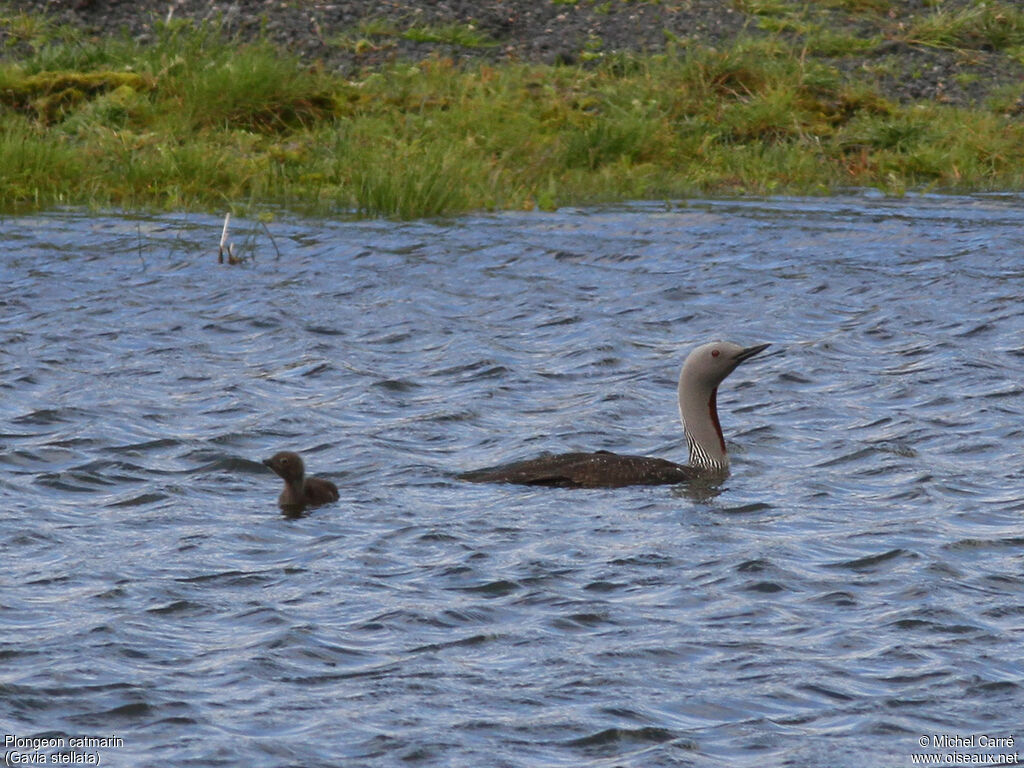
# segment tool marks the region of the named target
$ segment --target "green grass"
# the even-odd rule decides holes
[[[751,16],[759,28],[769,32],[801,39],[809,52],[826,56],[843,55],[870,49],[881,42],[883,29],[887,37],[915,45],[961,50],[986,50],[1009,51],[1024,45],[1024,7],[1006,0],[974,0],[971,5],[947,9],[940,0],[935,0],[928,11],[907,17],[903,14],[887,15],[892,8],[888,0],[732,0],[736,9]],[[879,29],[878,33],[865,38],[855,37],[845,32],[834,31],[835,13],[865,21]]]
[[[103,208],[237,210],[277,205],[308,212],[404,218],[457,214],[479,209],[544,208],[618,200],[726,194],[823,193],[846,187],[876,187],[895,194],[908,189],[968,190],[1024,188],[1024,124],[1010,114],[1022,98],[1021,90],[1007,90],[988,110],[888,103],[867,83],[851,82],[786,38],[743,39],[717,50],[693,44],[658,55],[608,54],[588,68],[520,64],[456,66],[445,59],[398,63],[351,78],[303,65],[264,42],[244,44],[223,37],[216,28],[171,24],[146,46],[127,40],[92,40],[23,16],[0,16],[14,55],[0,61],[0,211],[68,205]]]
[[[334,44],[357,53],[387,45],[387,40],[400,38],[416,42],[445,44],[467,48],[487,48],[498,44],[472,25],[455,23],[439,25],[414,24],[404,28],[396,23],[388,20],[371,18],[364,20],[348,32],[337,36],[331,40]]]
[[[449,24],[434,26],[412,26],[400,34],[404,38],[416,42],[439,43],[454,45],[469,48],[481,48],[496,45],[494,41],[471,25],[467,24]]]
[[[907,41],[922,45],[960,49],[972,49],[989,48],[995,50],[1005,50],[1024,45],[1024,10],[1017,6],[997,1],[949,11],[940,7],[928,14],[913,20],[904,34]]]

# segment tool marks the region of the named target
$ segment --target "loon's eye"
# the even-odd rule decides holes
[[[711,351],[711,356],[713,357],[717,357],[720,355],[720,351],[717,349],[715,349]]]

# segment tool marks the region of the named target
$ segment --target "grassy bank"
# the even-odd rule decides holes
[[[393,65],[349,79],[304,66],[268,44],[225,40],[212,26],[197,30],[186,24],[164,25],[151,43],[84,38],[81,33],[8,11],[0,20],[19,52],[0,61],[0,211],[67,205],[124,208],[239,210],[276,203],[296,210],[410,218],[483,209],[550,207],[615,200],[733,194],[826,193],[844,187],[875,187],[894,194],[910,189],[957,191],[1024,188],[1024,127],[1018,109],[1024,86],[970,109],[936,103],[898,104],[883,98],[867,77],[845,74],[831,61],[809,56],[805,37],[794,43],[790,28],[801,18],[781,13],[767,0],[744,0],[763,3],[765,25],[778,27],[777,33],[744,38],[718,50],[680,41],[662,54],[641,56],[597,53],[582,67],[515,64],[455,66],[443,58]],[[930,26],[906,30],[933,45],[956,45],[965,20],[935,18]],[[833,57],[873,42],[818,30]],[[1002,45],[1024,47],[1024,14],[1018,27],[1001,24]]]

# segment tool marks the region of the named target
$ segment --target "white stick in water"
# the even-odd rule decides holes
[[[230,211],[225,216],[225,217],[220,244],[221,250],[225,247],[227,240],[229,228],[230,218]]]
[[[218,263],[223,263],[226,245],[228,236],[230,219],[230,212],[226,213],[219,248]],[[230,256],[230,248],[227,249]]]

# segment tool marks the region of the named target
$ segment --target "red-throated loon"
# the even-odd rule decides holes
[[[690,454],[690,465],[681,465],[659,458],[617,454],[605,451],[551,455],[463,473],[459,478],[471,482],[496,482],[563,487],[613,488],[634,485],[677,484],[696,479],[722,477],[728,472],[729,460],[717,412],[717,387],[738,365],[766,349],[769,344],[745,347],[729,342],[711,342],[699,346],[688,355],[682,367],[678,387],[679,409]]]
[[[340,494],[334,482],[314,477],[305,477],[303,460],[298,454],[288,451],[283,451],[262,462],[284,480],[284,487],[277,502],[281,508],[287,510],[300,510],[306,507],[315,507],[338,500]]]

